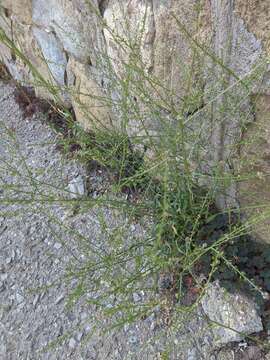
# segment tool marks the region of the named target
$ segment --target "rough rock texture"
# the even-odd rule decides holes
[[[269,53],[269,38],[270,20],[268,0],[131,0],[127,1],[111,0],[1,0],[0,27],[34,66],[35,71],[12,50],[0,42],[0,56],[15,78],[33,84],[38,95],[73,107],[80,123],[87,129],[114,127],[126,131],[131,135],[145,134],[146,127],[150,134],[163,131],[164,125],[156,115],[159,110],[162,120],[175,127],[179,105],[183,105],[187,93],[191,103],[184,111],[189,120],[190,129],[196,134],[202,146],[200,158],[196,160],[205,171],[214,167],[222,173],[230,171],[239,165],[239,142],[247,125],[255,120],[260,121],[270,87],[269,65],[265,60]],[[248,202],[240,186],[225,183],[220,185],[223,192],[217,200],[218,207],[238,206],[238,200]],[[254,100],[258,94],[262,96],[254,112]],[[261,240],[270,241],[269,236],[261,234]],[[265,132],[264,139],[266,145],[268,136]]]
[[[202,114],[205,120],[203,124],[206,128],[204,136],[207,140],[205,146],[208,152],[207,157],[208,166],[216,166],[220,169],[221,173],[225,173],[234,167],[235,158],[238,158],[238,146],[241,136],[243,125],[253,121],[253,116],[250,103],[249,94],[257,84],[255,81],[247,87],[240,81],[252,73],[253,69],[258,63],[262,54],[262,50],[261,41],[255,37],[253,33],[249,32],[241,18],[234,12],[235,2],[228,0],[214,0],[209,2],[209,8],[207,9],[211,14],[210,20],[206,27],[209,33],[213,34],[212,43],[212,54],[208,59],[209,64],[206,72],[208,75],[205,94],[206,112]],[[222,193],[217,200],[218,206],[221,208],[232,206],[237,206],[237,189],[234,183],[229,186],[225,186]],[[221,63],[216,63],[213,59],[216,55]]]
[[[24,8],[29,10],[26,14],[20,1],[1,1],[1,26],[5,31],[8,37],[14,41],[18,49],[27,57],[44,80],[59,88],[60,92],[57,96],[45,86],[31,69],[23,64],[19,57],[14,56],[13,52],[4,47],[1,51],[1,56],[15,78],[32,83],[36,89],[37,95],[61,102],[68,106],[77,102],[77,98],[72,96],[72,89],[68,90],[70,84],[69,79],[75,79],[72,70],[72,64],[68,67],[69,59],[72,63],[76,58],[82,83],[85,78],[89,79],[88,89],[92,89],[92,96],[100,96],[101,90],[95,77],[97,61],[101,56],[104,46],[103,37],[97,16],[86,3],[78,1],[41,1],[33,0],[26,3]],[[90,97],[89,104],[86,104],[86,112],[92,110],[94,100]],[[85,117],[78,112],[78,118],[85,124]],[[100,121],[105,122],[101,114],[99,113]],[[93,6],[97,9],[97,2],[92,2]],[[70,68],[72,73],[67,73]]]
[[[107,100],[99,87],[92,77],[91,68],[86,64],[81,63],[72,58],[70,58],[67,69],[68,75],[70,93],[72,93],[72,105],[78,119],[86,130],[92,130],[96,128],[109,130],[112,126],[110,110]]]
[[[191,314],[187,313],[175,312],[177,328],[165,326],[161,320],[163,315],[159,309],[145,319],[106,334],[101,332],[111,324],[108,318],[104,318],[95,306],[87,304],[88,294],[75,305],[65,306],[69,294],[77,283],[75,276],[71,282],[65,280],[66,271],[72,263],[88,264],[96,250],[111,246],[106,231],[110,235],[119,225],[124,226],[126,220],[118,212],[100,205],[88,208],[76,208],[67,200],[87,195],[83,178],[91,184],[91,194],[87,199],[91,202],[91,196],[99,196],[100,188],[106,186],[105,175],[93,169],[89,172],[76,162],[63,158],[57,149],[57,136],[45,123],[43,114],[35,114],[31,119],[24,119],[13,97],[14,87],[0,84],[0,166],[1,170],[0,183],[0,359],[11,360],[22,360],[29,359],[114,360],[127,359],[158,360],[169,351],[171,360],[217,360],[222,359],[216,351],[224,342],[220,343],[205,313],[213,320],[222,319],[225,323],[232,315],[236,330],[244,331],[248,334],[261,329],[259,316],[255,312],[255,304],[240,294],[236,296],[227,294],[216,284],[210,285],[202,305]],[[128,225],[126,238],[135,240],[146,235],[146,230],[138,223],[134,222]],[[111,308],[117,300],[110,296],[106,301],[106,307]],[[239,337],[225,331],[227,341],[234,340]],[[130,301],[138,302],[143,298],[136,292]],[[86,280],[86,286],[93,284],[93,279],[90,275]],[[102,294],[106,289],[106,284],[101,283],[99,289]],[[241,310],[246,314],[243,327]],[[104,233],[104,220],[108,227]],[[209,309],[210,304],[216,305]]]
[[[193,35],[198,21],[198,14],[195,9],[196,1],[193,0],[181,1],[174,0],[170,1],[157,1],[135,0],[124,2],[114,0],[109,1],[104,13],[104,18],[110,31],[105,28],[104,34],[106,42],[108,46],[108,53],[117,74],[121,74],[125,73],[125,67],[122,65],[128,62],[130,54],[134,51],[135,44],[138,44],[137,52],[143,65],[143,69],[146,74],[151,74],[157,78],[160,82],[158,89],[166,88],[171,91],[175,98],[175,102],[179,101],[185,90],[184,85],[186,81],[187,71],[188,66],[186,62],[191,60],[192,50],[186,37],[180,30],[173,16],[178,17]],[[118,41],[119,38],[127,42],[127,46],[123,47],[122,43]]]
[[[237,0],[236,3],[236,10],[239,15],[244,21],[250,32],[254,33],[257,38],[262,40],[265,46],[267,52],[269,52],[270,48],[270,33],[269,35],[270,27],[270,16],[269,5],[267,0],[252,0],[248,1],[242,0]]]
[[[251,300],[237,294],[231,294],[227,292],[218,285],[218,283],[214,283],[207,291],[202,301],[202,307],[205,313],[212,322],[213,320],[213,332],[215,340],[217,344],[225,344],[231,342],[243,340],[243,335],[247,331],[256,333],[263,330],[261,319],[258,316],[258,311]]]
[[[253,215],[257,215],[263,218],[265,209],[267,209],[269,204],[270,198],[269,175],[270,168],[269,164],[270,154],[269,146],[270,136],[270,120],[269,116],[270,106],[270,95],[256,95],[255,102],[256,120],[257,121],[249,125],[243,137],[243,144],[241,152],[243,163],[241,171],[248,179],[240,185],[241,192],[239,197],[241,205],[247,209],[253,206],[257,206],[256,210],[248,210],[246,214]],[[269,243],[270,223],[268,218],[266,215],[266,220],[258,223],[255,227],[256,238],[259,240],[267,240]]]

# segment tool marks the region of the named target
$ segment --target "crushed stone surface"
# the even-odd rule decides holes
[[[92,317],[93,308],[82,303],[68,307],[66,301],[73,284],[64,282],[66,266],[73,261],[83,261],[84,253],[79,246],[83,246],[78,240],[77,231],[83,238],[84,242],[95,243],[96,249],[101,249],[103,236],[99,220],[101,215],[112,229],[119,224],[109,209],[104,208],[81,213],[77,213],[76,206],[70,205],[68,200],[74,198],[74,184],[76,180],[88,176],[94,187],[102,181],[102,175],[97,173],[87,174],[85,169],[77,163],[63,158],[56,145],[57,134],[43,121],[42,114],[36,114],[30,119],[24,119],[20,110],[13,97],[14,87],[1,84],[0,89],[0,226],[0,360],[53,359],[124,359],[129,352],[133,353],[142,335],[130,328],[107,335],[99,335],[99,329],[94,328]],[[83,196],[81,183],[78,194]]]

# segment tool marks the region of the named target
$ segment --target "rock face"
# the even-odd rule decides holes
[[[256,121],[248,126],[243,138],[243,145],[241,151],[241,156],[244,161],[241,169],[244,174],[249,174],[249,179],[240,185],[240,201],[242,206],[246,208],[256,206],[258,207],[254,210],[246,212],[250,215],[257,215],[260,217],[264,217],[264,209],[268,206],[270,199],[270,188],[268,179],[270,167],[269,159],[270,159],[269,141],[270,121],[269,115],[270,109],[270,95],[256,95],[256,104],[255,108],[256,114]],[[255,226],[255,232],[258,239],[270,241],[269,237],[270,229],[270,222],[267,216],[263,224],[259,223]]]
[[[79,122],[87,130],[116,128],[133,135],[158,133],[169,127],[173,132],[181,115],[188,119],[189,126],[201,147],[199,158],[194,159],[204,170],[214,168],[222,173],[240,168],[244,173],[248,167],[241,167],[247,153],[255,153],[254,148],[238,145],[243,137],[248,144],[253,136],[252,123],[258,122],[263,130],[260,136],[260,151],[265,159],[259,158],[255,166],[258,177],[239,185],[220,184],[223,192],[217,200],[219,207],[237,206],[238,202],[250,206],[250,196],[245,195],[250,187],[257,200],[266,201],[270,196],[268,190],[261,192],[261,176],[265,177],[268,171],[267,156],[268,136],[267,109],[270,92],[270,68],[266,60],[270,53],[269,41],[270,17],[268,0],[149,0],[131,0],[127,1],[111,0],[1,0],[1,25],[0,57],[15,79],[32,84],[39,96],[51,99],[73,108]],[[267,232],[257,234],[262,240],[270,242]],[[8,40],[13,41],[16,47],[12,49]]]

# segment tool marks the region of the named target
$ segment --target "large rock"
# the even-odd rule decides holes
[[[257,240],[270,243],[270,224],[268,210],[270,195],[270,189],[268,184],[269,170],[269,137],[270,125],[269,118],[270,102],[269,98],[270,92],[270,71],[269,62],[265,62],[264,69],[259,80],[252,90],[251,99],[253,108],[254,122],[246,127],[242,139],[242,145],[240,149],[240,174],[245,180],[241,182],[238,187],[238,197],[241,207],[246,210],[245,213],[249,219],[253,219],[255,223],[253,227],[255,236]],[[267,0],[253,0],[249,2],[239,0],[236,4],[236,12],[243,20],[248,29],[261,43],[263,54],[266,60],[270,57],[270,21],[269,4]]]
[[[268,189],[260,190],[263,184],[257,180],[255,191],[251,180],[238,186],[234,183],[230,183],[224,174],[243,169],[243,154],[255,151],[238,145],[243,137],[248,143],[254,131],[250,125],[255,120],[263,130],[257,162],[262,162],[261,154],[267,153],[269,128],[265,109],[270,93],[270,69],[265,59],[270,53],[270,20],[268,0],[204,0],[200,2],[193,0],[132,0],[128,1],[108,0],[1,0],[0,27],[32,64],[32,68],[13,51],[0,43],[0,57],[15,78],[21,81],[31,83],[39,96],[55,100],[67,106],[73,106],[78,120],[86,130],[98,127],[109,128],[113,126],[132,135],[162,135],[163,139],[177,132],[179,117],[185,116],[191,135],[190,148],[200,146],[193,161],[195,169],[209,173],[215,170],[221,180],[219,184],[220,194],[217,198],[217,205],[221,208],[242,205],[252,206],[251,193],[261,192],[262,196],[255,196],[257,200],[268,201]],[[260,237],[265,241],[270,241],[267,229]],[[267,174],[267,164],[264,159],[263,169],[256,172]]]
[[[207,288],[199,304],[192,313],[181,311],[177,312],[178,320],[174,328],[178,329],[178,355],[177,359],[200,360],[234,360],[234,352],[223,352],[222,348],[230,348],[231,343],[238,342],[247,336],[263,330],[262,322],[257,310],[257,305],[252,299],[237,291],[234,293],[230,293],[220,286],[218,282],[207,284]],[[181,356],[183,352],[184,356]]]
[[[62,51],[62,45],[57,40],[53,33],[44,30],[28,24],[18,22],[14,22],[12,15],[6,17],[4,12],[0,18],[0,25],[8,38],[13,40],[14,46],[16,50],[0,44],[0,55],[7,66],[12,76],[16,79],[24,83],[30,84],[35,88],[37,96],[64,103],[68,105],[63,94],[66,61],[65,55]],[[58,88],[58,92],[52,92],[53,88]],[[20,52],[22,55],[21,57],[16,51]],[[25,61],[22,56],[28,59]]]
[[[243,340],[246,336],[263,330],[262,322],[255,304],[252,300],[240,293],[231,294],[219,285],[217,281],[209,286],[202,300],[202,307],[205,314],[210,321],[211,329],[215,344],[218,346],[232,342]]]
[[[257,95],[254,99],[254,105],[256,121],[248,126],[243,136],[241,151],[241,166],[240,171],[245,181],[240,182],[239,187],[239,199],[242,209],[248,209],[244,212],[251,218],[257,217],[257,224],[254,225],[254,231],[257,240],[270,243],[270,221],[267,212],[270,201],[270,186],[269,182],[270,162],[270,120],[269,116],[270,110],[270,95]]]
[[[53,32],[48,32],[37,27],[33,27],[33,33],[36,40],[41,50],[48,68],[50,72],[51,76],[60,87],[60,88],[64,87],[65,83],[65,74],[67,63],[67,59],[63,50],[61,43],[57,39]]]
[[[5,10],[6,15],[11,15],[13,19],[14,18],[18,20],[20,22],[30,25],[32,22],[32,0],[2,0],[0,6],[2,6]]]
[[[90,65],[80,63],[73,58],[70,58],[68,64],[67,71],[69,86],[69,94],[72,100],[72,104],[78,120],[86,130],[110,130],[112,126],[112,122],[110,113],[110,109],[107,98],[104,93],[95,76],[93,69]]]
[[[270,50],[270,19],[269,4],[268,0],[252,0],[248,1],[242,0],[237,0],[235,6],[236,4],[236,11],[239,15],[244,21],[250,32],[251,32],[259,39],[263,42],[264,47],[265,51],[269,54]]]
[[[201,89],[202,85],[196,77],[198,64],[200,57],[198,53],[195,54],[185,33],[181,27],[187,29],[191,36],[195,35],[199,16],[196,10],[196,0],[179,1],[178,0],[166,1],[132,0],[128,2],[120,2],[116,0],[110,0],[104,12],[104,19],[106,23],[104,31],[109,57],[117,76],[123,79],[129,76],[135,80],[139,80],[141,88],[137,87],[135,92],[139,93],[148,88],[153,97],[158,100],[159,105],[170,111],[183,101],[190,80],[193,86]],[[132,97],[132,89],[128,88]],[[148,79],[152,76],[153,81]],[[180,19],[178,23],[175,18]]]
[[[258,63],[262,54],[262,49],[261,42],[253,34],[249,32],[245,24],[241,18],[234,13],[234,2],[227,0],[212,0],[210,10],[212,15],[210,25],[208,25],[208,31],[213,34],[212,47],[210,51],[210,56],[206,55],[208,59],[208,64],[206,68],[206,73],[208,77],[204,99],[206,112],[204,114],[208,120],[204,122],[203,127],[206,127],[207,150],[207,165],[211,168],[216,168],[220,175],[220,179],[224,178],[224,184],[221,179],[219,185],[220,189],[220,193],[217,199],[217,204],[219,208],[237,207],[236,196],[237,189],[235,183],[228,183],[228,179],[223,175],[231,171],[238,156],[238,146],[241,138],[242,130],[245,125],[253,121],[253,115],[249,95],[256,82],[248,83],[248,76],[252,73],[253,69]]]
[[[127,2],[120,2],[116,0],[111,0],[105,9],[104,14],[104,18],[106,25],[104,29],[104,33],[108,49],[108,56],[110,57],[116,73],[123,77],[128,70],[127,66],[130,60],[131,55],[137,53],[145,67],[146,72],[150,71],[153,64],[153,44],[155,36],[155,28],[154,19],[153,6],[149,1],[134,0]]]
[[[38,96],[57,101],[67,106],[78,103],[77,99],[83,96],[74,92],[74,86],[69,91],[68,72],[67,65],[70,57],[77,60],[76,79],[81,78],[80,85],[78,80],[75,88],[87,91],[91,88],[91,96],[100,96],[99,87],[91,78],[87,85],[87,77],[90,72],[86,71],[88,67],[101,68],[102,56],[104,49],[104,40],[96,11],[98,10],[96,1],[92,2],[92,7],[83,1],[54,1],[34,0],[24,4],[19,1],[3,1],[1,25],[8,37],[14,41],[14,45],[27,57],[32,66],[26,65],[19,56],[15,57],[13,53],[3,46],[0,55],[14,77],[21,81],[27,81],[33,85]],[[87,117],[79,107],[75,106],[77,118],[86,129],[90,128],[91,124],[87,122]],[[23,18],[22,14],[27,14],[28,19]],[[97,114],[97,110],[93,108],[93,113]],[[98,122],[104,121],[103,116]],[[98,111],[98,115],[104,112]],[[80,99],[79,102],[86,103]]]
[[[70,55],[76,58],[81,62],[94,64],[103,45],[103,40],[101,30],[98,19],[93,9],[98,9],[96,0],[90,2],[78,0],[65,0],[61,1],[55,0],[32,0],[33,23],[37,25],[45,30],[54,32],[62,45],[63,49]]]

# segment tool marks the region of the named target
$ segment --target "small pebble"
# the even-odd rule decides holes
[[[64,298],[64,295],[62,294],[56,299],[55,304],[59,304]]]
[[[133,336],[129,338],[129,342],[132,344],[134,344],[138,343],[138,340],[136,336]]]
[[[79,175],[70,182],[68,186],[68,189],[70,193],[70,197],[73,199],[75,199],[85,195],[85,188],[83,176]]]
[[[69,344],[68,344],[71,349],[75,349],[75,348],[77,344],[76,340],[73,338],[72,338],[69,340]]]
[[[11,257],[13,261],[16,257],[16,253],[14,249],[12,249],[11,253]]]
[[[86,325],[84,329],[84,331],[86,334],[90,332],[91,330],[91,326],[90,325]]]
[[[40,295],[38,294],[37,294],[34,299],[33,302],[34,307],[37,305]]]
[[[17,293],[16,296],[17,303],[22,303],[24,300],[24,298],[21,294]]]
[[[83,333],[81,332],[77,334],[76,337],[77,341],[80,342],[83,336]]]
[[[86,320],[88,316],[89,315],[85,312],[82,312],[81,315],[81,320]]]
[[[5,281],[7,279],[8,275],[5,273],[0,275],[0,279],[1,281]]]
[[[57,242],[57,243],[54,244],[54,248],[57,250],[61,249],[62,248],[62,244]]]
[[[245,342],[241,342],[237,345],[241,348],[245,348],[249,345]]]
[[[138,293],[134,293],[133,296],[133,298],[134,302],[138,302],[141,301],[141,297]]]

